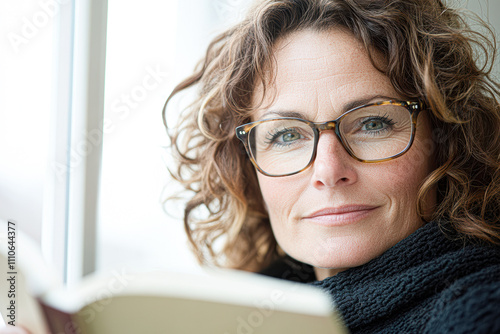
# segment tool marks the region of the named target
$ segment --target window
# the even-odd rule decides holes
[[[104,143],[100,206],[98,267],[119,266],[190,270],[196,270],[197,266],[187,246],[182,220],[165,214],[161,202],[165,186],[172,187],[165,165],[170,158],[165,150],[168,142],[161,118],[162,107],[174,85],[191,73],[195,65],[202,56],[210,40],[230,18],[235,19],[235,11],[241,11],[245,1],[194,1],[135,1],[109,0],[107,54],[105,121],[109,126],[109,131],[104,134]]]
[[[198,270],[186,245],[182,222],[165,214],[161,203],[163,187],[170,183],[164,162],[170,158],[163,149],[168,143],[161,121],[161,110],[164,102],[174,85],[190,73],[211,39],[219,31],[239,19],[251,0],[143,0],[26,0],[0,2],[0,26],[2,49],[0,58],[0,219],[15,219],[20,229],[38,242],[46,259],[59,270],[60,276],[70,282],[93,270],[116,266],[168,269]],[[457,6],[468,6],[500,30],[500,20],[492,14],[500,11],[500,2],[486,0],[459,2]]]

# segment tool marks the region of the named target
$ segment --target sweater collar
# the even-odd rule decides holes
[[[447,239],[440,229],[440,225],[431,221],[378,257],[364,265],[346,270],[324,280],[311,283],[324,289],[333,296],[336,306],[344,316],[344,320],[351,329],[365,325],[369,322],[386,317],[390,317],[392,313],[410,308],[442,290],[454,280],[476,270],[492,261],[484,252],[484,248],[480,248]]]

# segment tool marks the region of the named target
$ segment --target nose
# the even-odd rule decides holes
[[[354,165],[357,162],[349,154],[342,145],[339,138],[335,135],[333,131],[323,131],[319,138],[315,160],[313,164],[313,176],[311,181],[315,187],[319,188],[326,187],[333,187],[350,185],[357,181],[358,175]]]

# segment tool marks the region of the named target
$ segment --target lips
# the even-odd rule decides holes
[[[349,224],[354,223],[370,215],[377,207],[368,205],[349,205],[345,206],[328,208],[321,209],[310,214],[302,218],[302,220],[310,221],[321,225],[334,226],[346,225]]]

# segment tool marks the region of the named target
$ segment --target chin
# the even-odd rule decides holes
[[[300,254],[288,253],[292,257],[299,261],[310,265],[316,268],[320,268],[336,270],[340,271],[363,265],[382,254],[386,249],[361,249],[357,246],[351,248],[345,245],[341,247],[335,247],[331,246],[326,248],[324,247],[311,248],[306,252],[301,252]]]

